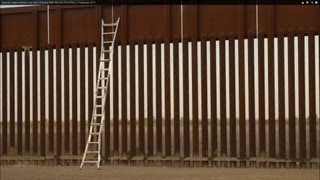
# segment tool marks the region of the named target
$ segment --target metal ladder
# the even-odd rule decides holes
[[[101,137],[103,125],[105,117],[105,105],[107,93],[110,74],[110,69],[112,66],[113,55],[114,43],[116,36],[120,19],[119,17],[115,23],[104,23],[104,20],[102,18],[101,31],[101,50],[99,66],[98,77],[96,85],[95,98],[91,121],[88,138],[87,140],[85,149],[80,166],[81,170],[85,163],[96,164],[97,168],[100,169],[101,153]]]

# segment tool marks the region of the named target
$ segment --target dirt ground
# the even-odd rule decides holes
[[[58,166],[52,167],[44,166],[22,165],[13,165],[11,166],[1,166],[1,180],[7,180],[28,179],[32,180],[41,179],[66,179],[70,180],[101,179],[108,179],[123,180],[127,179],[132,180],[150,180],[148,179],[163,180],[175,179],[184,180],[210,180],[214,179],[221,180],[230,180],[234,179],[239,180],[273,180],[277,179],[286,180],[319,180],[320,178],[319,170],[315,169],[252,169],[218,168],[183,168],[161,167],[144,167],[122,166],[102,166],[100,170],[97,170],[93,167],[84,167],[82,171],[76,166]]]

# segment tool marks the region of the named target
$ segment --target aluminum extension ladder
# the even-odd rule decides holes
[[[104,23],[104,20],[102,18],[101,31],[101,50],[99,66],[98,77],[96,85],[95,98],[91,121],[88,138],[86,144],[85,150],[81,162],[80,169],[82,169],[83,165],[87,163],[96,164],[97,168],[100,169],[101,153],[101,137],[105,116],[105,106],[106,98],[108,90],[108,86],[110,74],[110,69],[112,66],[113,55],[114,43],[116,36],[120,19],[119,17],[115,23]]]

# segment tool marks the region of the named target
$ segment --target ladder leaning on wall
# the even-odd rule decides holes
[[[94,105],[92,113],[92,117],[90,125],[89,133],[84,152],[80,166],[81,170],[85,163],[96,164],[97,168],[100,169],[101,153],[101,137],[103,125],[105,117],[105,104],[108,90],[108,86],[110,77],[110,69],[112,66],[113,54],[114,44],[120,19],[119,17],[115,23],[104,23],[104,20],[102,18],[101,31],[101,50],[99,66],[98,77],[96,84],[96,87]]]

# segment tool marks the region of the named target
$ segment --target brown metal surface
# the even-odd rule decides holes
[[[30,136],[31,138],[30,129],[30,106],[28,106],[30,103],[30,83],[31,81],[29,77],[30,77],[30,64],[29,51],[26,51],[24,55],[25,61],[24,59],[25,65],[25,74],[23,78],[24,78],[25,82],[25,105],[26,103],[25,110],[25,135],[22,136],[25,136],[25,147],[24,149],[26,154],[30,152]]]
[[[33,108],[32,115],[33,113],[32,122],[33,129],[32,130],[33,139],[32,140],[33,142],[32,153],[33,151],[32,155],[36,155],[39,153],[38,148],[38,135],[39,137],[38,131],[39,127],[38,129],[39,122],[38,124],[38,111],[37,111],[39,106],[38,101],[38,88],[39,82],[37,78],[38,74],[39,73],[35,70],[38,69],[37,58],[37,52],[38,51],[34,50],[32,52],[32,68],[34,69],[32,73],[32,77],[33,87],[32,92],[33,96],[32,98],[33,104]]]
[[[129,149],[129,155],[134,155],[136,152],[136,103],[135,101],[136,97],[135,92],[136,94],[135,84],[136,86],[135,79],[135,71],[136,67],[135,60],[135,44],[132,40],[130,43],[130,57],[133,57],[131,58],[130,59],[129,65],[130,69],[130,147],[128,147]]]
[[[265,98],[265,74],[264,76],[265,70],[264,71],[265,67],[264,61],[265,63],[264,56],[265,52],[264,51],[264,34],[259,34],[258,37],[258,72],[259,81],[258,79],[259,93],[258,91],[259,97],[259,136],[256,138],[259,138],[259,148],[260,152],[257,154],[265,157],[266,153],[265,127],[265,120],[266,122],[265,115],[265,103],[266,105]]]
[[[127,143],[128,142],[127,135],[127,128],[129,115],[127,112],[127,80],[128,82],[127,75],[128,74],[127,67],[128,67],[126,55],[127,55],[126,46],[122,44],[121,47],[122,51],[121,52],[121,66],[122,80],[121,78],[122,84],[122,93],[121,91],[122,100],[121,105],[122,103],[122,139],[123,153],[121,154],[127,154],[128,150]]]
[[[138,150],[137,154],[139,155],[141,154],[145,154],[144,143],[144,127],[148,125],[146,123],[145,125],[144,116],[144,106],[146,106],[144,103],[144,94],[146,94],[144,91],[144,85],[145,87],[144,80],[144,67],[145,65],[143,57],[143,42],[144,41],[140,40],[138,42],[138,88],[139,108],[138,116],[139,120],[138,119],[139,127],[139,133],[138,131],[139,137],[139,141]]]
[[[114,5],[114,17],[121,17],[121,22],[119,28],[119,41],[126,43],[134,39],[152,37],[158,37],[162,39],[169,39],[173,40],[173,37],[180,36],[180,5]],[[255,16],[256,12],[255,6],[251,5],[184,5],[184,35],[199,39],[203,35],[236,32],[240,35],[246,35],[250,32],[256,32]],[[100,44],[100,28],[101,18],[111,22],[111,6],[104,6],[96,5],[82,6],[52,5],[50,8],[50,43],[57,44],[63,44],[66,42],[87,42],[92,41]],[[38,48],[40,44],[47,43],[47,6],[33,6],[35,7],[12,8],[1,9],[0,13],[1,31],[1,46],[16,46],[28,45]],[[264,32],[268,34],[277,34],[282,30],[290,28],[294,29],[301,28],[306,29],[313,28],[319,31],[319,7],[315,6],[273,5],[260,5],[258,8],[259,28],[259,32]]]
[[[220,62],[219,60],[220,66],[220,105],[219,103],[220,109],[220,136],[221,150],[220,152],[222,156],[226,156],[227,154],[227,125],[226,106],[226,59],[225,46],[226,48],[225,42],[225,38],[226,40],[225,34],[221,34],[219,38],[220,44]]]
[[[72,100],[71,99],[72,105],[71,113],[72,115],[71,121],[72,131],[71,141],[72,143],[72,155],[79,155],[77,154],[78,144],[78,137],[77,139],[78,132],[78,128],[77,123],[78,125],[78,121],[77,104],[78,106],[77,97],[77,83],[79,83],[77,80],[77,65],[78,61],[77,54],[76,48],[77,50],[77,44],[72,44],[72,51],[71,56],[72,54],[71,62],[72,68],[72,72],[71,77],[73,78],[70,78],[72,83],[72,96],[71,94]]]
[[[168,41],[165,41],[164,44],[164,57],[165,55],[164,64],[164,87],[165,91],[164,92],[165,116],[165,122],[164,120],[165,126],[165,134],[161,136],[163,137],[165,143],[161,144],[163,145],[164,152],[162,152],[164,155],[169,156],[170,154],[170,146],[171,134],[170,127],[171,112],[170,114],[171,109],[171,105],[170,98],[171,100],[170,93],[170,53],[169,55],[170,49]]]
[[[239,78],[239,124],[240,148],[240,157],[242,158],[246,157],[246,151],[248,151],[246,148],[246,142],[247,144],[246,137],[246,120],[245,101],[245,67],[244,48],[244,40],[242,36],[240,36],[238,41],[239,53],[238,57],[239,59],[239,64],[238,66],[239,70],[239,74],[237,75]]]
[[[255,76],[254,65],[255,65],[254,58],[254,34],[250,32],[248,39],[248,76],[249,96],[249,145],[249,153],[250,157],[256,157],[256,137],[256,131],[255,124],[256,126],[255,117],[255,86],[254,84],[255,80]]]
[[[17,62],[16,66],[17,72],[17,86],[15,86],[17,91],[17,109],[14,111],[19,113],[17,113],[17,153],[18,155],[22,155],[22,141],[23,143],[22,134],[22,127],[23,129],[22,122],[22,82],[23,77],[22,74],[22,48],[20,47],[18,47],[17,52]]]
[[[208,155],[208,110],[207,91],[207,67],[208,69],[207,60],[207,54],[206,37],[202,37],[201,40],[201,78],[202,88],[201,86],[202,94],[202,105],[201,103],[202,109],[202,134],[202,152],[202,156],[207,157]]]
[[[146,63],[147,72],[146,77],[147,75],[147,104],[145,105],[147,108],[147,136],[147,141],[148,145],[147,148],[148,152],[148,156],[152,156],[153,154],[154,147],[153,144],[154,139],[153,138],[154,131],[153,126],[154,125],[153,123],[155,119],[153,115],[153,69],[152,46],[152,39],[147,39],[146,42],[147,47],[146,51],[147,55],[147,65]]]
[[[183,102],[184,100],[183,110],[184,114],[183,115],[183,121],[184,125],[183,129],[184,135],[184,143],[183,141],[184,147],[184,156],[186,157],[190,156],[190,140],[189,121],[190,117],[189,112],[189,87],[188,75],[189,70],[188,65],[188,40],[185,36],[183,39],[182,46],[183,55],[182,59],[183,63],[182,62],[183,74]]]
[[[15,121],[14,110],[14,90],[14,82],[15,84],[14,75],[14,61],[9,61],[9,68],[10,74],[9,72],[10,80],[9,84],[10,100],[10,142],[9,146],[10,150],[13,148],[15,148],[15,124],[14,119]],[[13,59],[14,55],[14,48],[10,48],[10,56],[9,54],[10,59]]]
[[[236,89],[235,86],[235,47],[234,34],[232,34],[230,35],[229,48],[229,55],[230,53],[229,60],[229,96],[230,102],[229,100],[230,115],[229,119],[230,125],[230,136],[229,140],[230,144],[230,156],[236,157],[236,135],[237,137],[236,130],[236,91],[232,91]]]
[[[48,57],[49,55],[48,62],[48,85],[49,95],[48,99],[49,109],[49,121],[48,119],[49,125],[49,133],[48,131],[49,139],[49,154],[53,154],[54,144],[54,112],[55,114],[54,107],[54,102],[53,97],[54,99],[53,79],[54,75],[53,74],[53,65],[57,62],[53,62],[53,47],[54,46],[50,45],[48,47]]]
[[[40,93],[40,135],[40,155],[44,156],[46,154],[45,150],[46,138],[44,137],[48,137],[46,135],[46,122],[47,120],[45,116],[46,101],[45,100],[45,63],[44,58],[45,60],[45,46],[41,45],[43,46],[40,46],[40,59],[43,61],[40,61]]]
[[[305,103],[306,105],[305,88],[306,83],[305,80],[305,66],[304,49],[306,44],[304,42],[304,35],[302,31],[300,31],[298,37],[299,54],[298,57],[298,66],[299,76],[298,80],[299,88],[299,117],[295,117],[300,119],[299,120],[299,142],[300,152],[299,157],[302,158],[306,158],[306,117],[305,119],[306,112]]]
[[[280,32],[279,36],[278,45],[278,51],[279,55],[278,62],[278,74],[279,78],[278,82],[279,100],[279,141],[278,139],[279,145],[279,157],[282,158],[286,158],[286,139],[285,137],[287,132],[286,131],[285,126],[286,122],[285,107],[285,73],[284,66],[285,68],[284,55],[284,47],[283,32]]]
[[[193,40],[191,40],[192,44],[192,60],[191,64],[193,65],[191,66],[192,72],[192,111],[193,109],[192,116],[193,114],[192,121],[192,126],[193,130],[192,131],[191,136],[193,136],[193,143],[191,147],[193,147],[193,155],[197,157],[199,154],[199,147],[198,149],[199,141],[199,133],[198,129],[199,127],[198,104],[199,106],[198,99],[198,72],[197,53],[197,41]]]
[[[93,89],[94,88],[94,84],[93,71],[93,66],[95,61],[93,59],[93,44],[94,43],[90,42],[88,44],[88,78],[88,112],[88,123],[91,123],[92,118],[91,117],[93,109],[94,97],[94,93],[95,93]],[[88,129],[89,131],[89,127],[88,125]]]
[[[309,82],[309,97],[310,119],[310,125],[309,123],[310,129],[310,158],[312,158],[316,157],[316,152],[315,150],[317,145],[316,140],[316,117],[317,119],[316,110],[316,103],[315,78],[315,43],[311,43],[314,42],[314,31],[310,29],[309,34]]]
[[[156,145],[157,149],[156,152],[157,154],[161,154],[162,152],[162,143],[163,139],[162,134],[162,126],[164,126],[164,124],[162,124],[162,118],[163,120],[162,113],[162,105],[161,101],[162,101],[161,95],[162,87],[161,81],[156,81],[156,124]],[[161,46],[160,41],[159,39],[156,39],[155,46],[156,54],[155,61],[156,71],[155,75],[156,79],[161,79],[161,54],[159,53],[160,51]]]
[[[214,157],[216,155],[217,151],[217,137],[218,139],[217,132],[217,106],[218,106],[217,102],[217,98],[216,93],[217,93],[216,88],[217,90],[217,85],[216,68],[217,70],[216,63],[216,55],[215,57],[216,51],[216,37],[214,36],[210,36],[210,53],[215,55],[211,56],[210,62],[211,64],[211,104],[211,122],[212,120],[211,130],[212,154],[208,156],[210,157]]]
[[[275,158],[276,153],[276,149],[275,130],[275,104],[275,83],[274,79],[275,75],[274,76],[275,68],[275,64],[273,56],[274,54],[274,41],[273,37],[269,35],[268,38],[268,83],[269,87],[268,91],[269,95],[269,142],[265,142],[268,143],[269,143],[269,149],[270,147],[269,153],[269,157],[271,157]]]
[[[173,106],[174,112],[173,111],[174,129],[174,134],[173,132],[174,140],[174,154],[177,155],[179,154],[180,144],[180,104],[179,99],[180,101],[179,95],[180,97],[179,84],[179,59],[178,55],[179,53],[178,44],[179,42],[177,37],[175,37],[173,43],[173,88],[173,92],[174,102]]]
[[[118,46],[119,45],[115,44],[114,51],[113,71],[114,82],[113,87],[114,85],[114,106],[113,104],[114,110],[114,132],[114,150],[115,152],[119,152],[119,113],[119,95],[118,88],[119,90],[118,73],[119,60],[118,53]]]
[[[289,108],[289,157],[291,158],[295,158],[296,156],[296,137],[295,124],[296,126],[295,120],[296,122],[295,113],[295,102],[296,104],[295,95],[295,75],[294,70],[295,72],[294,52],[294,35],[292,31],[289,31],[288,36],[288,85]]]
[[[70,70],[69,70],[71,63],[70,65],[69,53],[69,49],[66,49],[68,46],[68,48],[70,47],[69,44],[64,44],[65,50],[64,48],[64,89],[65,97],[64,101],[65,103],[64,122],[64,152],[62,153],[70,155],[71,153],[70,149],[71,149],[69,142],[70,142],[70,114],[69,107],[71,102],[69,100],[70,94],[69,96],[70,88],[69,86],[70,78],[69,74]]]
[[[86,95],[85,97],[86,92],[85,83],[85,75],[86,77],[85,70],[85,45],[82,41],[80,44],[80,58],[79,56],[80,62],[77,63],[80,63],[80,100],[80,122],[80,145],[79,147],[81,150],[85,148],[85,143],[86,132],[85,128],[86,124],[85,109],[86,101],[85,103]]]
[[[3,71],[2,69],[3,74],[2,77],[3,79],[2,93],[3,109],[2,108],[3,114],[3,119],[2,126],[3,130],[2,135],[2,143],[3,141],[2,147],[2,151],[4,155],[7,155],[8,153],[8,138],[9,134],[8,129],[9,119],[9,115],[7,111],[9,107],[7,105],[7,100],[11,97],[8,97],[7,84],[8,81],[6,80],[8,79],[7,72],[8,71],[7,67],[8,63],[7,58],[7,50],[9,49],[4,49],[3,53],[2,54],[2,63]]]
[[[63,124],[62,117],[62,104],[61,106],[62,98],[62,77],[61,72],[62,67],[61,62],[61,45],[58,45],[56,49],[56,62],[53,63],[56,63],[56,82],[57,86],[56,91],[56,108],[57,106],[56,113],[56,118],[57,124],[56,128],[57,138],[56,142],[57,146],[57,152],[56,150],[57,155],[61,155],[62,153],[62,137],[63,139],[62,130],[62,122]]]

